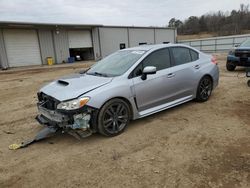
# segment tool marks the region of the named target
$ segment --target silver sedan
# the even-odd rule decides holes
[[[208,100],[214,88],[218,85],[219,75],[218,67],[215,59],[210,55],[205,54],[197,50],[187,46],[178,44],[161,44],[159,45],[143,45],[138,47],[130,48],[118,51],[108,56],[92,66],[89,70],[73,75],[62,78],[51,83],[41,89],[38,93],[39,102],[38,103],[39,114],[37,119],[41,124],[54,127],[74,134],[80,136],[88,135],[94,132],[98,132],[107,136],[114,136],[123,132],[130,120],[138,119],[195,99],[196,101],[203,102]]]

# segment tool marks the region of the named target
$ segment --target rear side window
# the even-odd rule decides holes
[[[171,64],[170,59],[170,54],[168,49],[161,49],[154,52],[153,52],[143,60],[143,67],[150,66],[155,66],[157,70],[157,71],[162,70],[166,68],[169,68]]]
[[[199,54],[193,50],[190,49],[190,54],[193,62],[194,61],[195,61],[199,59]]]
[[[191,62],[192,60],[190,53],[190,50],[188,48],[180,47],[174,47],[173,49],[172,47],[173,56],[175,63],[175,65],[180,65]]]

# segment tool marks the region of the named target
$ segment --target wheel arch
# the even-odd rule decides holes
[[[212,83],[212,87],[213,89],[213,85],[214,81],[213,78],[210,74],[206,73],[208,74],[204,74],[201,78],[200,76],[199,82],[198,80],[194,93],[196,99],[197,95],[198,89],[200,83],[203,78],[207,76],[208,77],[211,79]]]
[[[107,103],[112,100],[117,99],[123,100],[124,102],[128,104],[130,112],[130,118],[132,121],[134,114],[134,112],[133,107],[131,103],[127,98],[120,96],[115,96],[117,97],[113,97],[107,100],[103,103],[99,109],[99,112],[101,108]]]
[[[211,80],[212,84],[212,91],[213,89],[214,81],[213,77],[209,74],[206,74],[202,76],[199,81],[196,88],[195,95],[195,100],[198,101],[197,98],[198,94],[199,90],[198,92],[199,86],[203,78],[207,77]]]

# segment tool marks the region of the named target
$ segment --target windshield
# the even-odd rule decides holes
[[[247,40],[243,42],[240,46],[243,47],[250,47],[250,40]]]
[[[101,60],[91,67],[87,72],[87,74],[95,75],[100,76],[119,76],[125,73],[136,61],[140,59],[145,52],[146,51],[139,50],[141,51],[130,50],[127,50],[123,51],[119,51],[112,54]]]

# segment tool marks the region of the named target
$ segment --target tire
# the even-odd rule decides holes
[[[113,99],[104,104],[100,111],[98,115],[98,130],[100,134],[111,137],[116,136],[120,134],[124,131],[126,127],[129,123],[130,117],[130,109],[128,104],[124,101],[120,99]]]
[[[226,67],[228,71],[234,71],[236,67],[237,66],[231,63],[232,62],[227,62]]]
[[[250,87],[250,81],[249,79],[247,83],[248,87]]]
[[[212,93],[213,85],[212,79],[208,76],[204,76],[200,81],[197,89],[196,100],[198,102],[204,102],[208,100]]]

